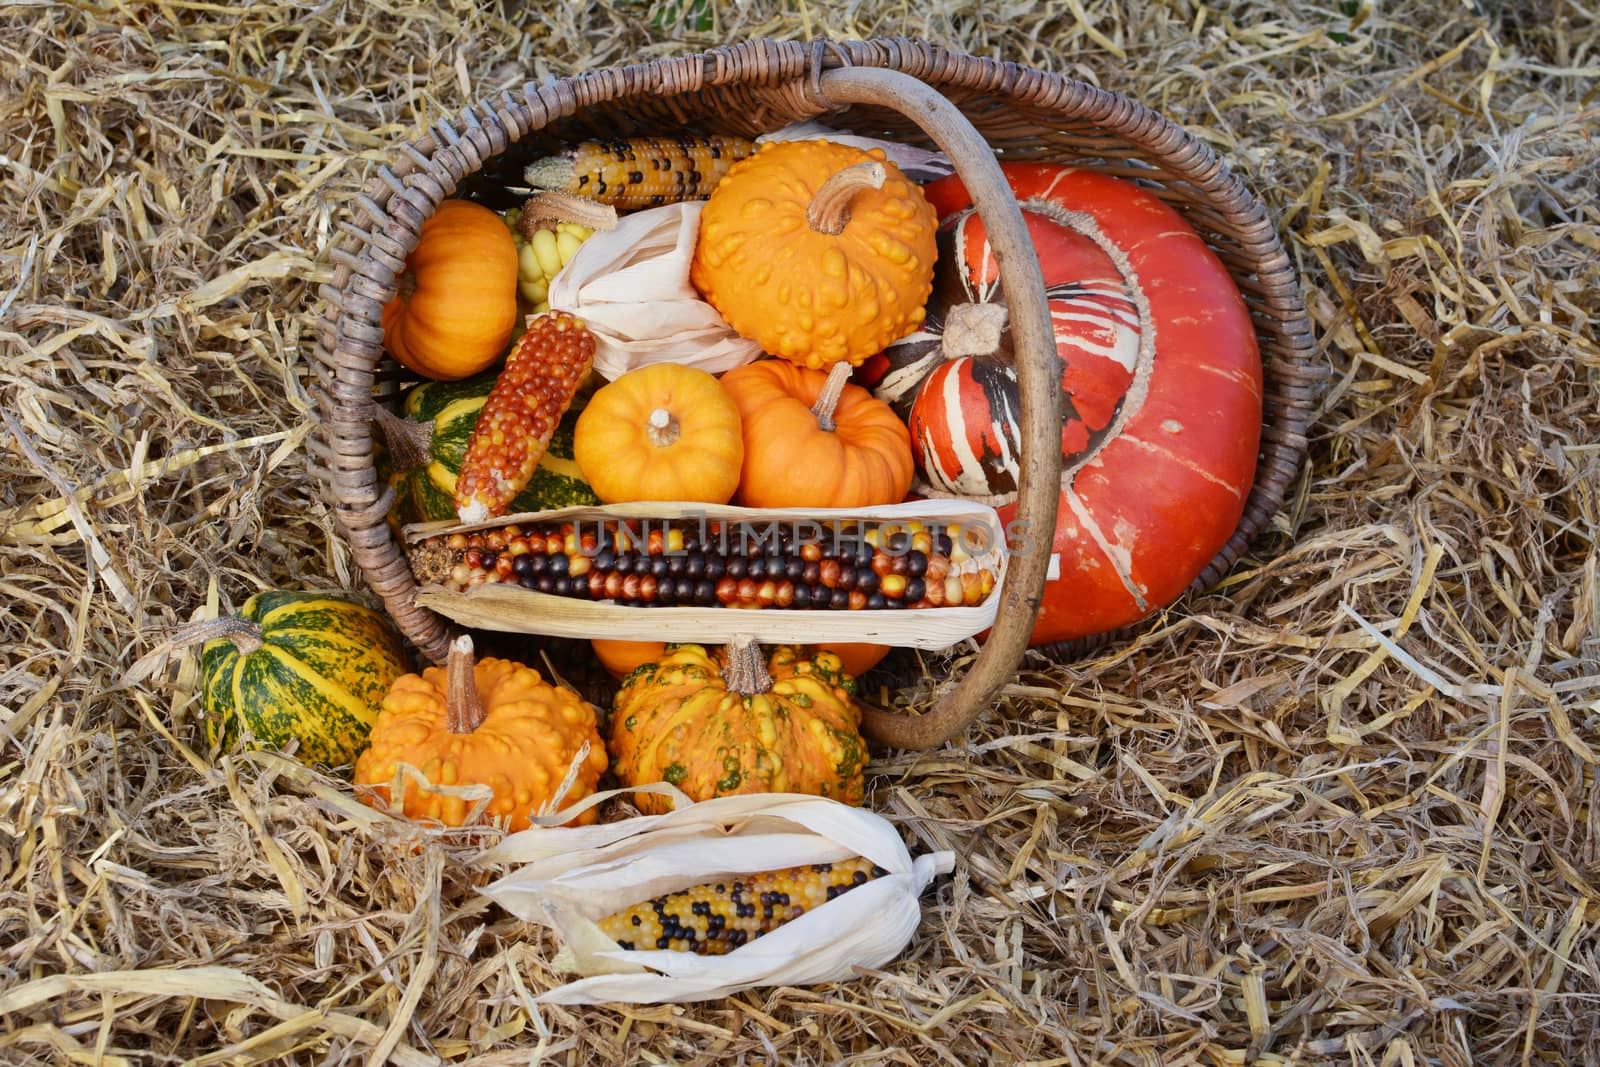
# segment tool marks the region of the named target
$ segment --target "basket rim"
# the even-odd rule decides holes
[[[1059,115],[1064,121],[1091,124],[1158,162],[1171,178],[1154,177],[1166,186],[1181,184],[1199,193],[1214,229],[1219,221],[1250,269],[1228,272],[1257,296],[1251,305],[1264,370],[1263,427],[1255,480],[1234,534],[1179,599],[1212,588],[1269,525],[1305,462],[1309,421],[1328,374],[1312,362],[1317,351],[1296,272],[1267,209],[1204,141],[1130,97],[1060,75],[907,38],[801,43],[758,38],[684,55],[578,73],[470,104],[455,119],[441,118],[420,139],[399,145],[347,210],[327,251],[335,276],[317,291],[322,310],[315,352],[320,425],[311,445],[326,498],[368,584],[407,638],[428,658],[439,662],[447,652],[452,627],[415,603],[416,581],[384,518],[394,491],[378,481],[372,457],[375,370],[383,355],[380,317],[423,223],[462,181],[520,138],[594,106],[640,96],[671,99],[719,87],[779,89],[794,115],[811,118],[837,109],[820,90],[822,72],[842,67],[883,67],[913,76],[945,95],[975,93]],[[1145,630],[1169,606],[1121,629],[1035,647],[1030,651],[1061,662]]]

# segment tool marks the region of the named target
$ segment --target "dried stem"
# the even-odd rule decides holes
[[[462,635],[452,643],[447,662],[446,724],[449,731],[455,734],[470,734],[480,726],[486,717],[486,711],[475,681],[475,665],[472,639],[467,635]]]
[[[434,426],[433,422],[423,423],[396,414],[381,404],[374,404],[374,421],[397,470],[405,471],[428,464]]]
[[[682,429],[677,418],[667,408],[657,408],[651,412],[647,424],[647,437],[651,444],[657,447],[667,447],[678,441]]]
[[[865,162],[847,167],[831,176],[814,194],[807,211],[807,222],[814,231],[835,236],[842,232],[849,220],[851,203],[857,194],[865,189],[881,189],[888,175],[884,165],[878,162]]]
[[[994,303],[965,303],[954,306],[947,312],[941,343],[941,353],[945,359],[992,355],[999,349],[1002,335],[1007,323],[1007,309],[1005,305]]]
[[[825,431],[832,432],[836,429],[834,415],[838,403],[853,371],[853,367],[848,362],[839,361],[832,366],[817,400],[811,410],[817,420],[819,427]]]
[[[730,641],[727,647],[723,677],[729,691],[744,696],[758,695],[768,691],[774,686],[774,681],[767,669],[760,645],[752,637],[740,637]]]

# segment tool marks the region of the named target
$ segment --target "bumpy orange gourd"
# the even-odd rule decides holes
[[[487,369],[505,354],[517,319],[518,253],[512,235],[499,215],[469,200],[444,200],[421,228],[418,245],[406,260],[406,270],[399,280],[400,291],[384,308],[381,318],[385,347],[400,363],[424,377],[444,381],[460,380]]]
[[[447,666],[401,676],[390,688],[372,731],[370,747],[357,759],[353,781],[376,795],[362,794],[369,804],[388,803],[398,766],[403,762],[417,769],[434,786],[488,785],[494,793],[483,816],[507,821],[510,832],[530,827],[530,817],[553,798],[585,742],[591,746],[560,806],[564,808],[593,793],[608,760],[593,709],[568,690],[550,686],[531,668],[505,659],[487,658],[474,664],[471,638],[463,636],[452,645]],[[475,802],[466,798],[425,791],[409,776],[403,778],[403,813],[411,819],[433,819],[450,826],[463,826]],[[591,823],[597,815],[592,808],[574,821]]]
[[[693,284],[739,334],[760,343],[765,351],[807,367],[824,368],[841,360],[856,365],[913,331],[921,323],[932,285],[937,219],[925,196],[878,148],[869,151],[822,140],[767,142],[754,155],[733,165],[704,207],[690,277]]]
[[[765,657],[759,645],[743,643],[713,652],[693,643],[668,648],[657,662],[635,670],[617,694],[610,722],[612,769],[624,786],[669,781],[696,801],[715,796],[771,792],[807,793],[858,805],[863,801],[866,746],[859,732],[860,711],[854,700],[855,682],[844,673],[840,657],[830,652],[810,653],[791,646],[777,646]],[[639,793],[636,798],[642,809],[660,812],[671,807],[664,799]]]
[[[738,409],[715,377],[702,369],[659,362],[629,371],[594,393],[574,429],[574,458],[592,490],[605,503],[665,500],[725,504],[732,498],[738,484],[745,452]]]
[[[848,363],[836,363],[829,374],[777,360],[765,360],[735,368],[722,376],[721,385],[739,408],[744,437],[744,460],[738,496],[741,504],[754,507],[864,507],[902,502],[909,489],[915,469],[909,432],[890,407],[861,387],[845,384],[851,373]]]

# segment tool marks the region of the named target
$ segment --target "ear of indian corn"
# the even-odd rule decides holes
[[[599,921],[600,929],[625,950],[669,949],[707,955],[726,954],[757,937],[770,932],[843,893],[889,873],[863,857],[847,861],[804,866],[732,877],[647,900]]]
[[[754,152],[754,143],[744,138],[719,135],[685,137],[651,137],[582,142],[563,153],[534,162],[525,170],[525,179],[534,188],[564,192],[609,204],[623,211],[707,198],[732,164]]]
[[[463,522],[478,522],[501,514],[532,477],[557,426],[593,365],[595,341],[580,319],[567,312],[548,312],[534,317],[495,382],[483,406],[465,452],[455,491],[456,509]]]
[[[614,207],[563,193],[546,191],[505,212],[503,217],[512,232],[518,253],[518,283],[520,296],[530,305],[535,315],[551,309],[548,300],[549,286],[563,267],[573,258],[581,244],[596,232],[615,228],[618,214]]]
[[[518,291],[536,315],[550,310],[548,299],[549,285],[582,244],[595,231],[581,224],[562,222],[548,228],[536,228],[530,238],[515,231],[515,209],[508,213],[508,220],[513,226],[513,234],[518,253]]]

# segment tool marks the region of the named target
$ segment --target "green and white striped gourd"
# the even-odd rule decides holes
[[[393,682],[410,669],[401,638],[388,618],[358,603],[326,594],[276,590],[252,595],[236,616],[201,623],[190,632],[216,634],[201,649],[201,666],[208,741],[226,751],[248,733],[252,747],[276,749],[298,741],[297,757],[307,763],[331,768],[352,765],[365,745],[383,699]]]

